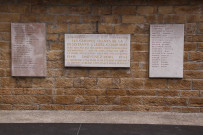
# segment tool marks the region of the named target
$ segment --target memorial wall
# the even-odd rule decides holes
[[[173,0],[169,1],[150,0],[146,1],[132,0],[121,0],[117,1],[113,0],[46,0],[33,0],[29,1],[17,0],[10,0],[6,1],[1,1],[0,16],[0,110],[67,110],[90,111],[131,111],[194,112],[199,113],[203,111],[203,6],[201,1],[187,0],[177,1]]]

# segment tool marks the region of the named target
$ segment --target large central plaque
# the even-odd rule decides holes
[[[11,45],[12,53],[12,76],[20,76],[37,77],[41,77],[46,76],[46,39],[45,28],[45,24],[41,23],[12,23],[11,26],[11,35],[12,41],[11,39],[12,47]]]
[[[130,67],[130,34],[65,34],[65,66],[68,67]]]
[[[182,24],[154,24],[150,25],[150,66],[149,77],[162,78],[183,78],[183,61],[184,41],[184,25]]]

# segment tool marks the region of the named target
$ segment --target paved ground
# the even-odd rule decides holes
[[[131,112],[127,111],[127,112],[112,111],[108,112],[104,111],[93,112],[74,111],[0,111],[0,123],[101,123],[108,124],[106,123],[123,124],[148,124],[169,125],[184,125],[203,126],[203,113],[183,113],[151,112]]]
[[[44,123],[42,124],[36,123],[32,123],[28,124],[28,123],[20,124],[14,123],[16,124],[3,123],[5,124],[0,124],[0,135],[203,135],[203,126],[192,126],[170,125],[157,125],[135,124],[80,124],[75,123],[73,124],[69,123],[53,124],[55,123],[49,124]]]

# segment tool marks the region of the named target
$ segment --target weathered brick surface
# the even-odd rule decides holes
[[[202,0],[102,0],[51,0],[47,1],[41,0],[34,0],[30,1],[22,0],[8,0],[2,1],[0,11],[0,110],[66,110],[89,111],[142,111],[165,112],[175,112],[194,113],[203,112],[202,105],[203,101],[203,14]],[[64,34],[97,34],[97,29],[99,34],[131,34],[131,59],[130,68],[64,68]],[[47,76],[44,78],[35,78],[11,77],[11,22],[20,22],[24,23],[37,22],[46,24],[47,54]],[[162,24],[164,23],[177,24],[185,24],[184,53],[184,79],[149,79],[149,41],[150,37],[149,32],[150,24]]]

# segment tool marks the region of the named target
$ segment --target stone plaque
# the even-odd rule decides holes
[[[11,26],[11,37],[12,61],[12,76],[19,76],[42,77],[46,76],[46,39],[45,28],[45,24],[41,23],[12,23]]]
[[[68,67],[130,67],[130,34],[65,34],[65,66]]]
[[[182,24],[151,24],[150,27],[150,66],[149,77],[154,78],[183,78],[183,65],[184,37],[184,25]]]

